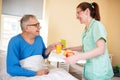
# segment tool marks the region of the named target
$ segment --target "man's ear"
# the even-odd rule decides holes
[[[23,30],[24,28],[24,31],[28,31],[28,26],[24,26]]]

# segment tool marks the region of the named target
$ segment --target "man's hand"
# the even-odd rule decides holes
[[[36,76],[39,76],[44,75],[49,73],[49,70],[47,69],[43,69],[41,70],[36,72]]]
[[[64,46],[63,45],[61,42],[58,42],[54,43],[48,46],[46,50],[46,55],[48,55],[52,50],[56,49],[56,45],[60,44],[60,45]]]

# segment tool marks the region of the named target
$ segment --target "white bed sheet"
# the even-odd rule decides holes
[[[9,80],[79,80],[68,73],[68,72],[62,69],[59,69],[57,68],[55,69],[50,70],[50,73],[47,75],[38,76],[32,77],[13,77]]]
[[[78,79],[74,77],[69,73],[63,69],[57,68],[53,68],[53,66],[50,70],[49,74],[47,75],[38,76],[32,77],[11,77],[8,73],[7,75],[6,68],[6,56],[5,52],[3,53],[0,52],[0,80],[78,80]]]

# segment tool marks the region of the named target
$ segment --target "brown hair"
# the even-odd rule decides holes
[[[23,31],[23,27],[29,23],[29,19],[32,18],[36,18],[34,15],[28,14],[26,15],[25,15],[21,18],[20,23],[21,28]]]
[[[90,15],[91,17],[96,19],[96,20],[100,21],[100,17],[99,8],[98,4],[94,2],[93,3],[83,2],[81,3],[76,7],[82,9],[84,11],[88,8],[90,11]]]

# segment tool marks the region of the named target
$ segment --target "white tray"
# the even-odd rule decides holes
[[[54,62],[65,62],[65,60],[63,60],[67,57],[64,56],[64,50],[62,50],[60,54],[56,54],[56,50],[52,50],[48,58],[49,61]],[[76,63],[81,63],[82,64],[86,63],[86,60],[80,60]],[[74,52],[75,54],[79,54],[79,52],[75,51]]]

